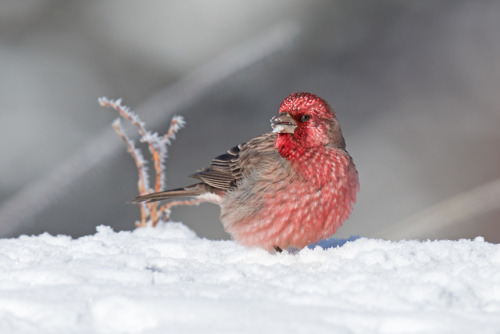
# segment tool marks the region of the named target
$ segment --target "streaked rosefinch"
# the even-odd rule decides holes
[[[350,214],[359,189],[358,174],[351,157],[345,149],[345,141],[334,110],[321,98],[309,93],[293,93],[284,100],[279,109],[279,115],[271,119],[272,131],[230,149],[227,153],[214,158],[210,166],[191,175],[202,182],[182,188],[139,196],[134,202],[155,201],[180,197],[197,197],[219,205],[221,209],[220,219],[225,229],[238,242],[247,246],[258,246],[270,251],[274,249],[278,251],[291,247],[299,249],[328,237],[335,233]]]

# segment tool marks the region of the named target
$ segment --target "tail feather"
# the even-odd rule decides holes
[[[139,196],[134,199],[130,201],[130,203],[153,202],[163,200],[167,200],[182,197],[194,197],[198,196],[207,192],[206,186],[200,183],[183,188],[179,188],[168,190],[161,192],[152,193],[144,195]]]

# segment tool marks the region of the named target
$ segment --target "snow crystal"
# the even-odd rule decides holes
[[[105,226],[98,227],[96,234],[75,239],[47,234],[0,240],[0,333],[257,333],[261,332],[286,333],[500,333],[500,245],[489,244],[482,239],[453,241],[405,241],[395,242],[355,237],[344,240],[329,240],[294,253],[270,254],[260,249],[247,249],[231,241],[213,241],[199,238],[182,223],[164,223],[155,228],[143,228],[130,232],[116,232]]]
[[[175,115],[172,119],[172,122],[175,123],[174,130],[172,135],[172,139],[175,139],[175,133],[179,131],[181,129],[185,127],[186,123],[183,117],[179,115]]]
[[[271,132],[277,133],[281,133],[285,132],[286,128],[284,125],[278,124],[273,126],[273,131]]]

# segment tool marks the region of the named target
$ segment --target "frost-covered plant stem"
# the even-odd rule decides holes
[[[155,132],[146,131],[145,125],[136,114],[131,111],[128,107],[121,104],[121,99],[114,101],[103,97],[98,99],[99,104],[104,107],[109,107],[119,112],[120,116],[129,121],[136,126],[141,137],[140,141],[147,144],[152,157],[156,177],[154,190],[150,187],[147,167],[147,163],[140,149],[136,148],[134,141],[127,136],[120,123],[120,119],[116,119],[113,123],[113,127],[125,143],[129,152],[134,160],[137,167],[139,176],[138,185],[139,195],[144,195],[153,192],[161,192],[165,187],[165,167],[164,162],[167,156],[167,147],[175,137],[176,132],[184,126],[185,122],[181,116],[173,116],[169,129],[165,135],[160,136]],[[156,226],[160,219],[168,220],[171,207],[177,205],[189,205],[191,201],[177,201],[180,203],[168,203],[159,208],[157,202],[149,203],[141,203],[141,222],[136,222],[136,226],[141,227],[147,226],[150,220],[152,226]]]

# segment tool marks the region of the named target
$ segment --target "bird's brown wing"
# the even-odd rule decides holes
[[[274,144],[275,134],[271,133],[267,133],[253,139],[246,143],[241,144],[232,148],[225,153],[214,158],[210,166],[200,170],[191,176],[214,188],[226,191],[233,189],[238,183],[248,170],[248,166],[257,165],[262,155],[269,154],[270,151],[275,151]]]
[[[228,152],[213,159],[210,166],[201,170],[190,176],[201,181],[201,182],[182,188],[172,189],[161,192],[146,194],[138,197],[130,202],[137,203],[145,201],[150,202],[162,200],[167,200],[179,197],[195,197],[207,193],[213,193],[217,194],[234,189],[242,178],[251,170],[251,166],[257,166],[260,162],[267,161],[268,155],[279,155],[274,148],[274,142],[275,136],[272,132],[255,138],[246,143],[231,148]]]

